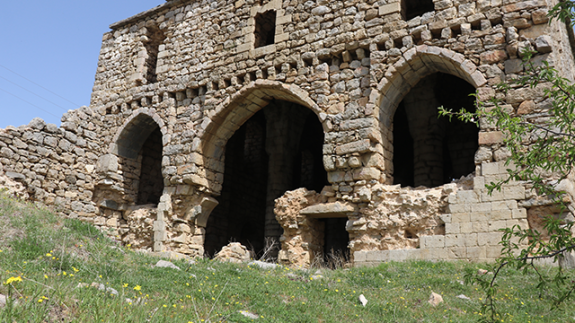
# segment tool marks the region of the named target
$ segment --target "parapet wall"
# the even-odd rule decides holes
[[[26,127],[3,129],[0,136],[2,170],[25,184],[32,199],[58,207],[65,215],[88,220],[119,239],[138,248],[203,256],[207,236],[222,234],[226,240],[248,237],[229,220],[210,232],[210,213],[222,202],[231,211],[233,202],[226,194],[226,178],[233,178],[231,163],[255,168],[236,159],[244,150],[237,148],[235,158],[225,146],[260,109],[264,111],[256,144],[247,137],[238,139],[247,150],[274,157],[257,167],[267,167],[258,183],[274,183],[259,189],[268,195],[261,200],[261,224],[249,224],[262,238],[281,239],[280,261],[307,266],[324,246],[321,218],[345,218],[352,260],[359,264],[402,259],[457,259],[490,260],[497,256],[498,228],[528,224],[526,208],[534,206],[524,184],[514,183],[488,197],[483,185],[506,174],[503,164],[510,154],[502,145],[503,133],[483,119],[474,137],[455,129],[416,109],[450,103],[450,83],[438,84],[434,75],[446,75],[468,85],[480,100],[500,99],[509,113],[524,116],[535,122],[545,123],[550,102],[544,95],[545,84],[532,88],[513,87],[506,93],[494,86],[524,73],[520,54],[525,48],[538,51],[531,61],[536,65],[546,60],[557,66],[565,77],[573,80],[573,56],[567,28],[561,22],[548,23],[546,1],[433,1],[426,12],[411,18],[409,1],[211,1],[174,0],[111,26],[112,30],[104,35],[90,106],[65,114],[61,129],[36,119]],[[300,107],[314,116],[313,121],[323,130],[321,151],[304,151],[307,123],[290,114],[279,118],[268,110],[298,111]],[[324,177],[317,194],[302,189],[305,176],[317,179],[317,173]],[[280,170],[286,155],[297,159],[290,179]],[[402,179],[411,162],[416,166],[414,183]],[[400,162],[395,158],[406,150],[415,155]],[[412,113],[400,124],[396,111]],[[240,188],[229,196],[243,196]],[[456,180],[471,173],[467,180]],[[321,172],[316,168],[318,155]]]

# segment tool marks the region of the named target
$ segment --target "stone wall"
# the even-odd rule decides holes
[[[2,166],[2,173],[21,183],[25,186],[29,199],[41,202],[47,205],[52,205],[70,217],[90,218],[93,222],[98,210],[92,200],[96,177],[94,172],[98,156],[93,152],[98,145],[98,138],[94,131],[98,120],[92,120],[92,110],[84,106],[77,110],[66,113],[62,118],[62,124],[60,128],[53,124],[47,124],[39,118],[32,120],[27,126],[11,127],[0,130],[0,162]]]
[[[279,237],[283,228],[281,261],[307,265],[325,245],[325,232],[333,226],[320,219],[347,218],[348,248],[355,263],[411,258],[492,260],[496,255],[497,228],[514,224],[527,225],[526,208],[536,205],[523,183],[515,183],[488,197],[482,185],[505,174],[503,163],[510,155],[502,144],[502,132],[481,119],[479,129],[448,128],[448,123],[435,119],[433,102],[454,106],[468,104],[445,88],[438,92],[424,85],[445,75],[465,84],[482,100],[501,99],[509,113],[526,116],[544,124],[550,102],[544,95],[545,83],[536,88],[514,87],[504,94],[494,85],[522,74],[521,49],[532,48],[538,51],[532,61],[539,65],[543,59],[555,63],[566,77],[573,78],[573,55],[564,23],[547,24],[548,4],[544,1],[435,1],[426,6],[413,6],[407,1],[336,1],[225,0],[211,1],[172,0],[148,11],[111,25],[111,31],[104,34],[90,106],[65,114],[61,129],[35,120],[27,127],[3,129],[0,140],[3,170],[24,183],[31,197],[48,205],[58,205],[64,214],[90,221],[128,244],[156,251],[174,251],[193,256],[203,256],[207,232],[220,238],[223,228],[211,227],[210,214],[220,215],[228,204],[226,181],[235,167],[266,167],[267,185],[266,212],[247,218],[266,219],[250,228],[258,236]],[[266,117],[280,115],[273,124],[266,121],[265,162],[247,158],[243,166],[235,159],[242,155],[227,147],[236,132],[261,109]],[[313,144],[299,154],[295,148],[308,142],[286,138],[294,113],[280,114],[283,104],[301,107],[323,131],[323,147]],[[274,198],[303,185],[302,179],[319,167],[313,156],[321,156],[327,178],[313,180],[316,193],[299,190],[288,192],[274,203]],[[418,180],[413,183],[430,186],[410,188],[397,167],[413,163]],[[254,192],[240,180],[229,189],[239,202]],[[412,161],[397,162],[397,157],[409,148],[408,132],[413,138]],[[417,111],[395,126],[396,110]],[[299,205],[282,210],[285,198],[298,200]],[[278,162],[298,157],[292,168]],[[304,131],[304,138],[319,138],[317,133]],[[431,100],[422,100],[419,94],[434,95]],[[448,183],[470,172],[472,177]],[[457,137],[474,138],[463,142],[454,142]],[[422,105],[429,105],[427,114],[420,113]]]

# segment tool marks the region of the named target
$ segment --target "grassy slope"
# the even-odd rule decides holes
[[[18,302],[0,310],[0,322],[249,322],[253,321],[239,314],[242,309],[260,315],[259,322],[474,322],[478,320],[482,294],[476,287],[461,284],[464,268],[480,268],[486,265],[456,262],[446,263],[416,262],[383,264],[375,268],[358,268],[331,271],[323,269],[321,279],[311,279],[315,271],[294,270],[283,267],[273,270],[264,270],[243,264],[238,265],[202,260],[193,265],[182,261],[174,261],[182,270],[151,268],[159,259],[128,250],[107,239],[91,226],[74,220],[65,220],[45,211],[0,195],[0,294],[11,294]],[[534,288],[535,277],[508,271],[500,278],[501,293],[497,296],[503,314],[501,322],[574,322],[575,308],[565,305],[551,311],[551,303],[545,298],[540,299]],[[91,287],[77,287],[81,282],[90,285],[93,281],[118,290],[118,297]],[[434,308],[427,303],[431,291],[442,294],[445,302]],[[363,293],[369,302],[366,307],[362,307],[357,299]],[[5,284],[9,277],[22,277],[22,282]],[[470,297],[469,301],[456,298],[460,293]]]

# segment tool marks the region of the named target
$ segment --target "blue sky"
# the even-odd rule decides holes
[[[0,22],[0,56],[0,129],[9,125],[18,126],[29,123],[34,117],[39,117],[50,123],[60,125],[60,117],[68,110],[78,108],[83,105],[89,105],[101,44],[102,35],[109,30],[110,24],[162,4],[166,0],[99,0],[95,1],[61,0],[35,0],[17,1],[1,0],[0,5],[1,18]]]

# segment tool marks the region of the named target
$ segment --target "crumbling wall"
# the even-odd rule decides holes
[[[92,111],[86,107],[68,112],[62,118],[62,124],[60,128],[53,124],[46,124],[42,119],[36,118],[25,126],[0,129],[0,161],[3,172],[24,185],[29,199],[56,207],[70,217],[86,219],[95,217],[97,209],[92,200],[95,179],[93,174],[98,156],[94,152],[94,148],[99,146],[95,129],[97,121],[92,119]]]

